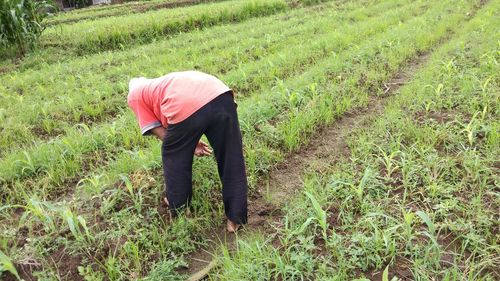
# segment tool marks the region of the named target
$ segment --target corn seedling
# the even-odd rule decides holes
[[[380,160],[385,167],[386,171],[385,176],[386,179],[390,179],[392,174],[400,168],[400,167],[395,159],[400,153],[400,151],[398,150],[393,150],[388,153],[379,146],[377,146],[378,149],[382,157]]]
[[[85,220],[82,216],[76,215],[67,207],[60,209],[59,214],[61,217],[67,224],[72,234],[76,240],[80,241],[84,241],[91,242],[93,238],[90,233]]]
[[[316,214],[315,219],[318,223],[321,228],[324,241],[328,241],[327,232],[328,227],[326,213],[321,207],[321,206],[314,196],[310,193],[306,191],[305,193],[311,202],[313,208]]]
[[[44,230],[50,233],[56,231],[56,224],[54,218],[54,214],[57,210],[57,206],[54,205],[48,202],[41,201],[36,198],[28,198],[27,205],[23,206],[25,210],[20,220],[20,224],[24,224],[28,217],[32,216],[38,219],[42,223]]]
[[[472,117],[470,121],[466,124],[458,121],[456,121],[459,125],[463,127],[463,129],[458,133],[463,134],[465,134],[466,137],[470,148],[474,145],[475,135],[477,133],[478,127],[476,122],[476,118],[480,113],[481,112],[476,112]]]
[[[137,191],[134,190],[134,187],[132,183],[128,177],[124,175],[121,175],[120,177],[124,184],[130,198],[133,202],[134,203],[134,207],[138,213],[141,213],[142,207],[143,198],[142,193],[142,188],[137,189]]]
[[[87,196],[93,196],[101,194],[101,191],[105,189],[106,187],[104,175],[100,174],[99,174],[92,177],[81,179],[77,184],[77,188],[82,189],[84,194]]]
[[[413,227],[415,215],[416,214],[411,211],[407,211],[403,209],[402,211],[403,217],[403,222],[404,238],[406,241],[406,247],[408,250],[410,246],[411,247],[412,240],[414,237],[414,231]]]

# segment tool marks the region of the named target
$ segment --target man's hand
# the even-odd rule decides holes
[[[212,154],[212,150],[210,149],[209,145],[202,141],[199,141],[199,142],[196,147],[194,154],[199,157],[206,156],[208,156]]]

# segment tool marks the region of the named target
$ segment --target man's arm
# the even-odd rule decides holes
[[[164,127],[160,126],[158,127],[156,127],[150,130],[151,133],[153,134],[162,141],[163,141],[166,135],[166,129]]]

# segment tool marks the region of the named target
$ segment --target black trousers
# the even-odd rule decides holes
[[[192,197],[192,168],[194,151],[202,135],[205,134],[214,152],[218,167],[218,171],[222,184],[222,190],[223,200],[226,216],[232,221],[239,224],[247,223],[247,181],[242,146],[242,138],[237,115],[236,107],[232,93],[228,92],[219,96],[204,106],[182,122],[168,126],[166,134],[162,147],[162,157],[167,196],[172,213],[176,214],[178,210],[188,204]]]

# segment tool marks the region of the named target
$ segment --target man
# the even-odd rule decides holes
[[[247,184],[242,147],[242,140],[233,93],[223,82],[211,75],[196,71],[172,72],[156,79],[137,78],[131,79],[129,85],[128,104],[137,117],[143,135],[153,134],[162,141],[162,157],[167,196],[165,200],[174,215],[181,209],[188,205],[192,197],[192,169],[193,155],[202,156],[211,155],[212,151],[207,144],[199,140],[204,134],[213,148],[217,162],[219,175],[222,182],[223,201],[227,219],[227,231],[236,232],[241,224],[247,223]]]

